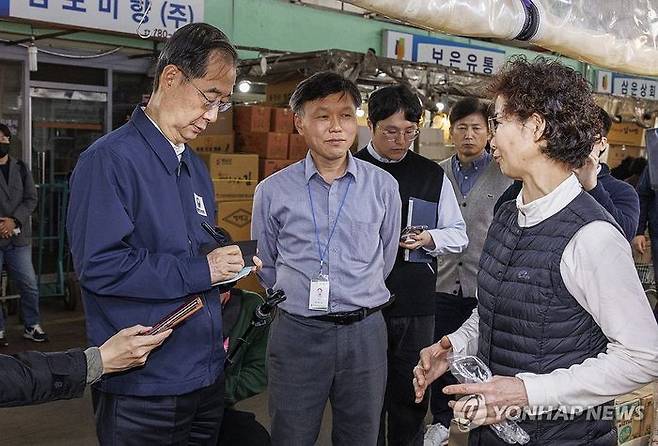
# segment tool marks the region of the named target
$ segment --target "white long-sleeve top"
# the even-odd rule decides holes
[[[442,255],[449,253],[461,253],[468,245],[468,238],[466,232],[466,225],[461,212],[459,206],[455,193],[450,182],[444,175],[441,190],[439,202],[437,208],[438,216],[437,223],[437,227],[428,229],[428,232],[432,238],[434,245],[433,249],[424,248],[428,254],[436,257]],[[403,160],[404,156],[399,160],[391,160],[380,155],[375,149],[371,141],[367,147],[368,152],[377,160],[383,163],[396,163]]]
[[[584,309],[590,313],[609,341],[605,352],[565,369],[558,369],[548,374],[520,373],[515,375],[524,382],[530,408],[556,408],[560,406],[571,407],[575,406],[586,407],[602,404],[658,378],[658,327],[635,269],[630,246],[622,234],[608,222],[596,221],[583,226],[568,243],[562,255],[560,266],[561,275],[567,289]],[[572,174],[550,194],[524,205],[521,192],[517,198],[518,222],[521,227],[531,227],[554,215],[568,205],[583,190],[576,177]],[[468,320],[455,332],[448,336],[456,353],[471,355],[477,353],[477,345],[479,316],[476,308]]]

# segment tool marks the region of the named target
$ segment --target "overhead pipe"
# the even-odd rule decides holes
[[[434,31],[453,35],[508,40],[522,40],[558,53],[615,71],[652,76],[658,76],[658,0],[599,0],[595,2],[584,0],[451,0],[441,1],[419,0],[345,0],[355,6]]]

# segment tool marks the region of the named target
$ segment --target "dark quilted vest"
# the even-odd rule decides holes
[[[619,228],[610,215],[587,193],[582,192],[561,211],[533,227],[521,228],[517,222],[517,210],[514,202],[505,203],[495,217],[489,230],[481,258],[478,279],[479,340],[478,355],[491,369],[494,375],[512,376],[522,372],[545,374],[559,368],[567,368],[605,351],[608,341],[589,313],[582,308],[566,288],[560,273],[560,262],[565,247],[578,230],[589,223],[598,220],[607,221]],[[568,421],[561,418],[555,420],[539,419],[523,421],[519,424],[530,434],[532,446],[617,445],[613,421],[587,420],[584,414]],[[487,427],[471,432],[471,445],[491,446],[506,444]]]
[[[384,310],[386,316],[399,317],[434,315],[435,311],[435,293],[437,264],[436,259],[432,260],[430,269],[426,263],[415,263],[404,261],[404,250],[399,248],[395,266],[386,280],[387,287],[396,298],[393,305]],[[390,173],[398,181],[402,205],[401,228],[406,227],[409,203],[409,198],[413,197],[436,203],[440,200],[444,174],[443,170],[438,164],[409,150],[404,159],[396,163],[383,163],[377,160],[368,152],[367,148],[363,148],[353,156],[369,162]],[[429,228],[436,228],[436,219]]]

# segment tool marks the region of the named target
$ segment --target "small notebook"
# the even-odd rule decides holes
[[[407,220],[407,226],[415,226],[424,225],[431,229],[436,228],[438,215],[438,203],[428,201],[413,197],[409,197],[409,202]],[[414,263],[431,263],[435,259],[427,253],[422,247],[415,250],[405,249],[404,256],[404,260]]]

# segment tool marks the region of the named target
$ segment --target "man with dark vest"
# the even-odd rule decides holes
[[[451,139],[455,147],[456,154],[440,163],[452,185],[466,225],[469,247],[460,253],[442,256],[438,260],[434,342],[458,329],[470,316],[477,303],[476,295],[478,266],[485,238],[493,217],[492,208],[497,199],[513,181],[502,174],[498,165],[487,150],[489,136],[487,126],[489,104],[474,97],[467,97],[454,104],[449,113]],[[428,430],[426,438],[434,438],[436,443],[447,440],[452,411],[448,404],[451,398],[442,392],[443,387],[457,383],[451,373],[447,373],[433,384],[430,404],[434,423]]]
[[[428,230],[412,236],[408,242],[401,242],[394,268],[386,281],[387,287],[396,298],[392,306],[384,311],[388,334],[388,378],[378,444],[384,445],[388,436],[388,445],[423,445],[423,421],[429,403],[426,398],[421,406],[414,404],[412,387],[409,379],[421,348],[433,341],[435,303],[434,294],[436,279],[436,256],[461,252],[468,244],[465,225],[450,183],[439,165],[409,150],[410,146],[419,133],[418,125],[423,111],[418,97],[406,86],[398,85],[378,89],[370,95],[368,102],[369,125],[372,136],[371,142],[354,156],[369,162],[389,172],[398,182],[402,204],[402,227],[407,226],[410,198],[436,204]],[[427,264],[405,261],[405,250],[423,250],[429,255]]]
[[[530,435],[529,445],[555,446],[574,445],[612,446],[618,444],[611,405],[614,398],[658,378],[658,328],[637,276],[629,245],[618,223],[584,190],[573,172],[585,164],[601,128],[589,85],[580,74],[554,60],[514,58],[495,78],[490,89],[496,98],[494,115],[490,120],[493,155],[505,175],[523,180],[523,189],[515,201],[505,203],[495,215],[483,249],[478,276],[478,307],[460,329],[422,351],[413,375],[417,401],[421,399],[427,386],[448,368],[448,353],[476,355],[491,369],[494,378],[486,383],[450,385],[443,390],[446,394],[476,395],[482,413],[475,424],[494,425],[513,412],[520,413],[519,425]],[[470,445],[506,445],[491,429],[481,427],[470,432]],[[464,418],[475,407],[472,396],[454,403],[455,417]]]

